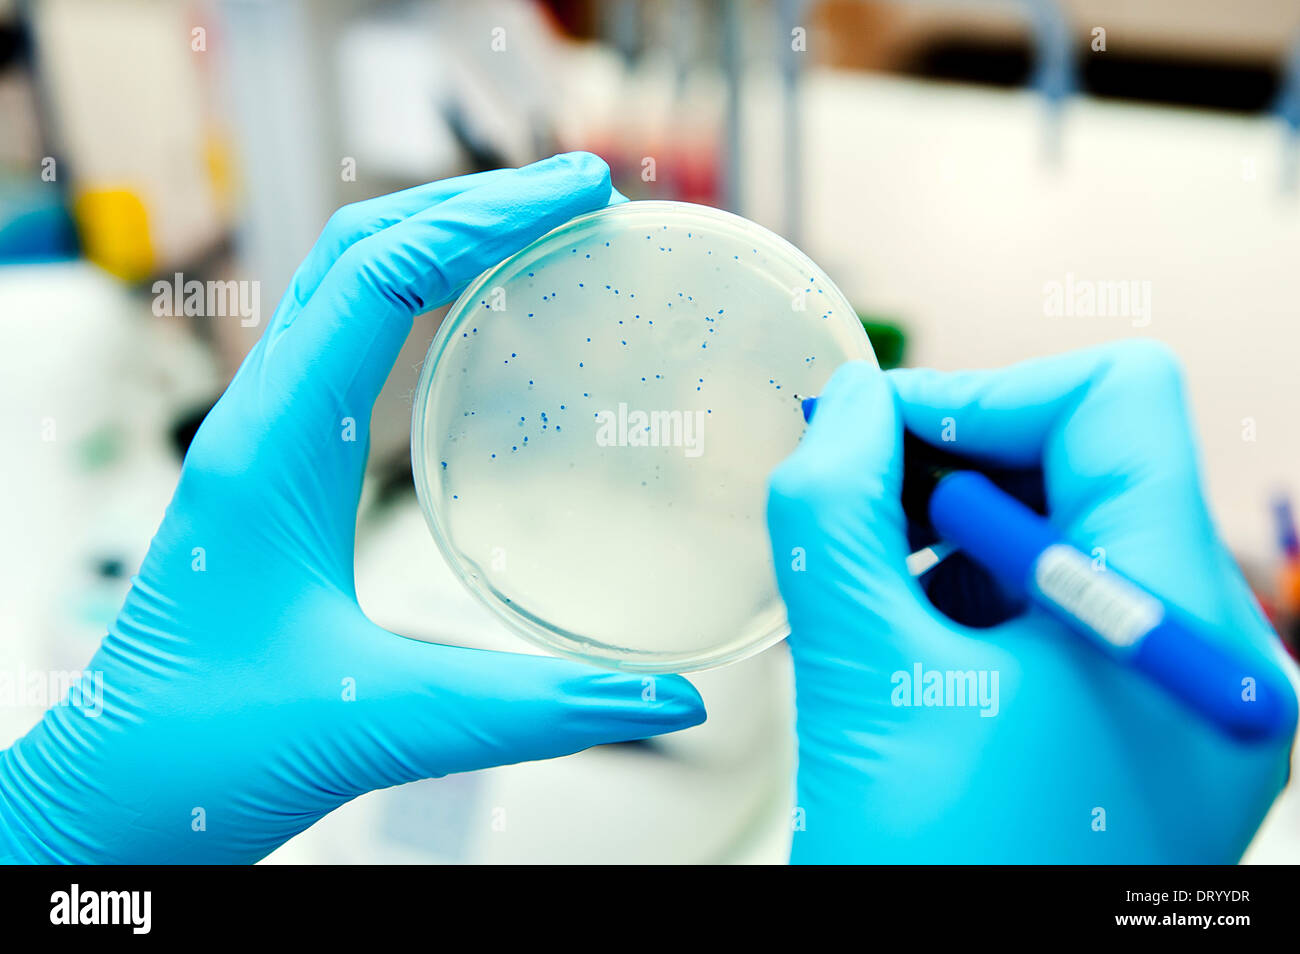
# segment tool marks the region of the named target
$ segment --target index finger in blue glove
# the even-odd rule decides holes
[[[320,449],[331,446],[345,450],[346,468],[358,479],[365,460],[370,410],[410,329],[414,314],[446,300],[479,273],[575,215],[603,206],[612,196],[607,164],[592,154],[574,153],[476,179],[477,184],[354,241],[331,265],[301,310],[280,314],[245,362],[192,444],[187,465],[218,474],[240,475],[256,467],[290,467],[302,477],[321,465]],[[394,207],[353,216],[373,224],[400,213],[422,197],[406,197]],[[310,286],[314,272],[337,242],[322,243],[317,264],[305,269],[299,280],[300,292]],[[268,442],[281,449],[278,455],[265,453]],[[339,234],[356,231],[340,225]]]
[[[909,550],[901,498],[902,467],[901,426],[892,391],[880,369],[871,364],[856,361],[838,369],[819,398],[817,410],[798,448],[771,476],[767,516],[778,582],[792,624],[791,646],[797,660],[820,666],[828,660],[841,667],[884,666],[898,668],[898,652],[915,653],[914,640],[934,631],[932,610],[905,567]],[[854,619],[856,632],[844,634],[842,620]],[[817,579],[837,581],[834,587],[812,586]]]
[[[477,275],[578,214],[604,206],[611,196],[607,164],[594,155],[578,153],[554,157],[492,179],[488,184],[460,194],[356,242],[339,257],[290,329],[267,349],[267,376],[291,386],[294,404],[307,404],[322,397],[332,407],[348,404],[358,422],[367,415],[417,314],[447,300]]]
[[[286,328],[311,297],[340,255],[359,240],[391,226],[449,198],[485,185],[510,174],[513,170],[499,169],[425,183],[411,188],[342,206],[333,213],[308,254],[296,271],[269,327],[277,332]]]

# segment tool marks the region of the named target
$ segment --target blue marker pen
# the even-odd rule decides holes
[[[1111,569],[1095,570],[1091,559],[1067,542],[1049,522],[980,473],[966,470],[936,471],[929,478],[928,516],[934,529],[944,541],[958,547],[1013,592],[1024,594],[1111,658],[1146,675],[1180,701],[1236,739],[1249,740],[1274,737],[1289,728],[1288,686],[1277,684],[1278,676],[1263,665],[1263,661],[1202,634],[1200,625]],[[804,418],[810,420],[816,398],[803,401]]]

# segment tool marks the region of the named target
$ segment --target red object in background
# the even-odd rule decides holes
[[[721,197],[720,155],[713,142],[697,142],[690,148],[680,150],[674,158],[671,170],[675,173],[673,182],[675,194],[673,198],[684,201],[717,206]]]
[[[665,146],[650,142],[638,143],[635,149],[613,136],[597,136],[575,143],[566,143],[563,148],[587,150],[604,158],[609,165],[614,186],[631,199],[658,199],[690,202],[718,207],[721,199],[720,153],[712,141],[695,141],[687,145]],[[644,163],[647,158],[654,158],[654,178],[646,180]]]

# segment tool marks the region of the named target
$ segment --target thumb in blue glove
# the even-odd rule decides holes
[[[1136,674],[1114,663],[1042,611],[1031,609],[988,629],[962,625],[939,611],[905,569],[909,527],[902,508],[902,432],[994,467],[1041,468],[1050,518],[1074,544],[1193,616],[1280,679],[1280,649],[1214,530],[1203,499],[1180,373],[1168,351],[1152,343],[1126,343],[1032,361],[1005,370],[948,374],[929,371],[880,372],[861,364],[840,369],[827,387],[802,444],[772,477],[769,521],[780,587],[791,617],[799,738],[798,801],[792,856],[795,861],[957,862],[1233,862],[1240,857],[1287,777],[1292,732],[1267,744],[1236,743]],[[944,691],[917,704],[916,674],[939,673]],[[973,594],[944,594],[952,608]],[[1288,693],[1290,724],[1295,720],[1295,698]]]
[[[642,738],[700,723],[705,715],[696,690],[678,676],[660,677],[655,684],[561,660],[430,645],[387,632],[367,620],[357,604],[353,579],[354,524],[367,454],[370,412],[416,314],[447,301],[474,276],[566,220],[611,201],[608,167],[595,156],[572,153],[529,166],[452,179],[343,208],[332,217],[251,354],[194,438],[173,499],[123,607],[88,670],[102,673],[103,709],[54,707],[30,733],[0,755],[0,860],[47,862],[254,862],[341,804],[367,791],[427,777],[567,754],[597,744]]]

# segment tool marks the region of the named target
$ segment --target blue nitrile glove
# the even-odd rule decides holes
[[[1281,649],[1215,532],[1202,495],[1194,444],[1177,363],[1162,346],[1137,341],[1066,354],[999,370],[949,374],[920,370],[883,373],[862,364],[846,365],[830,381],[801,445],[772,477],[769,518],[780,588],[789,610],[797,693],[799,768],[792,860],[799,862],[1236,862],[1287,778],[1291,737],[1264,744],[1238,744],[1035,608],[991,628],[971,629],[938,612],[905,569],[908,526],[900,502],[902,427],[926,441],[1005,468],[1041,466],[1050,518],[1075,545],[1212,626],[1216,634],[1265,659],[1262,671],[1278,672]],[[928,672],[975,673],[976,699],[940,696],[946,706],[916,706],[907,686],[918,665]]]
[[[367,454],[370,411],[417,314],[449,299],[477,274],[561,223],[612,199],[608,168],[595,156],[572,153],[517,170],[501,170],[438,183],[343,208],[331,219],[259,341],[192,443],[175,495],[123,608],[88,670],[103,672],[103,714],[90,705],[54,707],[28,735],[0,755],[0,859],[24,861],[252,862],[361,793],[417,779],[572,753],[596,744],[641,738],[698,724],[705,715],[692,685],[677,676],[661,677],[648,693],[642,678],[603,672],[564,660],[431,645],[390,633],[367,620],[357,604],[353,572],[355,518]]]

